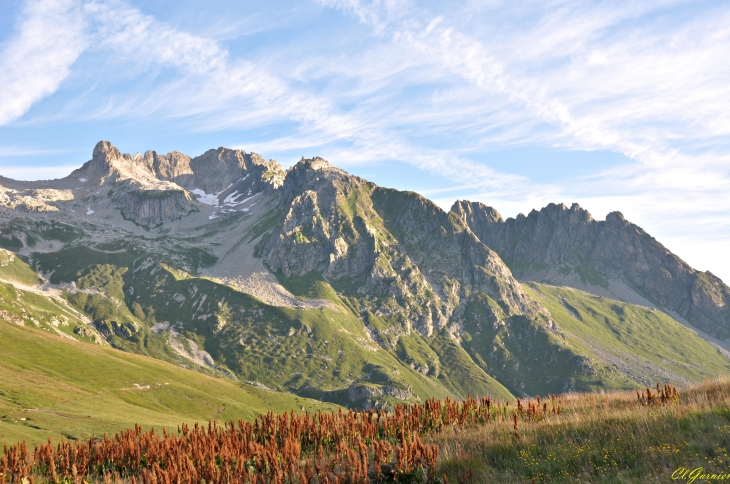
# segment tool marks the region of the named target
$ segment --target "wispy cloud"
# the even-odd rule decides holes
[[[696,243],[730,236],[730,173],[730,65],[721,61],[730,57],[730,8],[723,4],[677,0],[625,1],[552,0],[548,2],[450,2],[448,10],[440,4],[395,0],[321,0],[311,7],[338,18],[323,26],[315,22],[301,33],[295,20],[279,31],[254,23],[214,22],[196,32],[183,30],[146,13],[144,4],[116,0],[28,1],[15,34],[7,41],[0,57],[0,124],[27,125],[74,121],[112,125],[135,122],[154,127],[174,125],[182,137],[226,134],[227,144],[294,159],[300,155],[323,154],[340,166],[377,167],[395,160],[438,176],[459,189],[431,192],[445,208],[455,197],[481,199],[510,216],[553,201],[579,202],[600,217],[617,208],[658,236],[680,237],[679,225],[697,232]],[[628,157],[619,165],[576,176],[566,170],[548,183],[502,164],[499,170],[489,163],[493,151],[525,146],[584,151],[607,150]],[[70,92],[51,108],[29,111],[30,107],[58,90],[65,79]],[[238,38],[241,30],[277,39],[271,48]],[[247,19],[270,18],[252,8]],[[307,7],[291,4],[289,11]]]
[[[126,60],[142,67],[170,66],[179,71],[183,77],[156,87],[153,92],[126,98],[123,104],[105,107],[91,116],[165,115],[179,117],[204,116],[205,124],[201,129],[216,130],[234,127],[253,126],[285,120],[295,120],[299,125],[294,133],[257,146],[257,150],[316,147],[346,141],[351,147],[329,148],[329,152],[348,163],[368,162],[397,159],[461,182],[480,180],[483,186],[499,187],[504,190],[522,190],[522,179],[473,162],[446,150],[426,150],[414,146],[395,133],[387,133],[387,124],[360,110],[344,111],[327,97],[292,87],[288,82],[247,61],[235,60],[217,42],[196,37],[163,24],[133,8],[116,3],[91,3],[85,9],[95,20],[99,48],[115,51],[117,61]]]
[[[55,92],[63,81],[69,75],[71,67],[86,47],[86,40],[83,35],[84,25],[84,18],[75,2],[70,0],[34,0],[26,3],[17,35],[5,45],[0,55],[0,126],[8,123],[25,114],[32,104]]]
[[[475,11],[472,4],[437,13],[415,8],[396,16],[381,2],[322,0],[323,4],[348,12],[372,28],[374,34],[388,41],[394,57],[409,57],[432,69],[430,74],[453,86],[454,77],[482,92],[482,96],[467,90],[477,110],[503,121],[479,134],[477,145],[537,144],[588,151],[605,149],[626,155],[638,163],[596,172],[590,177],[566,177],[561,186],[533,187],[528,191],[504,191],[488,186],[467,191],[474,198],[485,200],[512,215],[560,198],[581,201],[600,216],[619,208],[656,234],[677,237],[681,231],[696,231],[695,244],[699,247],[705,234],[708,240],[730,235],[727,214],[730,209],[729,145],[730,135],[730,65],[720,61],[730,55],[730,9],[722,5],[688,8],[699,2],[662,1],[650,2],[589,2],[565,1],[545,3],[521,2],[512,9],[502,4]],[[454,172],[443,166],[443,175],[453,178]],[[725,273],[730,273],[730,264],[721,264]]]
[[[84,20],[75,2],[67,0],[35,0],[27,3],[23,10],[21,23],[16,36],[5,45],[0,58],[0,125],[6,124],[25,114],[33,103],[55,92],[63,80],[68,76],[72,65],[83,51],[86,45],[86,40],[83,35]]]

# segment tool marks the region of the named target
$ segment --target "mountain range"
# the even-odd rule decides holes
[[[489,394],[498,398],[618,388],[639,388],[658,381],[681,385],[730,372],[730,288],[712,273],[696,271],[617,211],[598,222],[581,206],[556,204],[505,220],[495,209],[478,202],[456,201],[448,213],[417,193],[388,189],[351,175],[320,158],[303,159],[289,169],[253,153],[219,147],[194,158],[177,152],[128,155],[103,140],[94,148],[92,159],[63,179],[29,182],[0,178],[0,318],[13,325],[28,326],[70,339],[146,355],[232,382],[358,408],[431,398]]]

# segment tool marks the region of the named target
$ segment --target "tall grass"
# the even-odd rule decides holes
[[[251,422],[181,426],[176,433],[144,431],[139,426],[110,437],[84,442],[45,444],[31,450],[23,443],[6,449],[0,460],[0,482],[47,481],[53,482],[114,481],[149,484],[174,482],[325,483],[418,482],[428,483],[537,482],[663,482],[683,474],[686,481],[691,472],[727,472],[730,461],[727,448],[730,443],[730,382],[710,381],[678,392],[670,385],[639,393],[570,394],[526,401],[498,402],[488,398],[453,401],[428,400],[422,405],[401,405],[392,412],[379,410],[320,413],[264,415]]]
[[[689,482],[692,471],[701,467],[699,474],[721,474],[730,471],[730,382],[721,379],[690,387],[678,393],[666,387],[642,393],[621,392],[563,395],[563,411],[559,417],[545,421],[520,421],[519,440],[514,437],[513,424],[509,422],[488,426],[464,428],[449,428],[439,433],[430,435],[423,440],[440,448],[439,473],[446,473],[455,481],[480,483],[485,482],[516,483],[533,482],[579,482],[583,483],[664,482]],[[708,482],[699,478],[694,482]],[[682,468],[690,471],[683,474]]]

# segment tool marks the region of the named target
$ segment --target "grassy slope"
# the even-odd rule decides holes
[[[332,409],[329,405],[287,394],[272,392],[227,380],[214,378],[157,360],[96,345],[68,340],[36,329],[0,321],[0,443],[13,443],[19,440],[38,442],[50,437],[85,438],[118,431],[138,423],[144,426],[176,426],[182,422],[220,420],[250,419],[259,413],[269,411]]]
[[[703,381],[704,378],[730,374],[730,362],[713,346],[662,312],[593,295],[577,290],[534,283],[525,286],[532,296],[548,308],[558,325],[567,332],[568,339],[577,347],[598,360],[602,360],[614,370],[613,386],[628,388],[641,386],[625,376],[621,377],[617,369],[622,373],[647,375],[639,383],[650,384],[658,379],[680,383]],[[617,359],[605,357],[605,353],[611,353],[619,357],[618,368],[612,366]]]
[[[393,355],[382,349],[370,350],[378,346],[369,341],[362,322],[324,280],[300,280],[294,292],[306,297],[331,300],[334,307],[320,310],[305,310],[270,306],[255,298],[209,279],[195,276],[160,262],[159,256],[152,256],[129,245],[124,252],[107,252],[86,247],[72,247],[56,253],[38,254],[43,266],[56,268],[50,281],[55,283],[75,281],[79,287],[94,287],[104,292],[106,297],[78,294],[68,299],[96,320],[132,321],[140,325],[141,330],[130,338],[110,337],[110,342],[118,348],[209,372],[213,372],[173,353],[167,345],[168,331],[153,334],[148,328],[156,322],[169,322],[182,335],[210,353],[218,366],[233,371],[244,381],[255,381],[274,389],[292,391],[301,395],[347,405],[353,405],[342,390],[365,379],[364,375],[382,374],[382,384],[411,389],[420,398],[449,396],[451,391],[435,378],[428,378],[404,365]],[[156,262],[148,266],[143,263],[149,256]],[[119,301],[119,305],[109,304],[111,299]],[[382,401],[396,400],[383,396]]]
[[[391,351],[379,350],[376,356],[373,352],[357,349],[358,354],[362,353],[365,359],[383,367],[394,367],[398,373],[389,372],[389,378],[400,379],[413,388],[414,392],[422,398],[442,398],[450,394],[465,397],[469,394],[482,396],[491,395],[497,398],[511,398],[511,394],[505,387],[477,366],[463,349],[446,337],[425,338],[415,334],[400,337],[397,347]],[[340,324],[354,335],[364,336],[363,323],[349,304],[350,300],[337,294],[328,283],[321,280],[315,276],[285,278],[279,275],[279,281],[289,290],[300,297],[328,299],[340,309],[338,314],[332,314],[330,320]],[[424,375],[415,371],[408,365],[412,362],[432,366],[438,366],[439,371]],[[377,329],[388,328],[388,323],[369,313],[368,318],[371,325]],[[365,361],[358,363],[363,367],[368,367]],[[327,315],[328,309],[321,312]]]
[[[730,364],[715,349],[661,313],[591,296],[575,291],[536,284],[526,287],[533,297],[545,305],[568,337],[566,342],[521,317],[505,318],[506,325],[495,325],[490,314],[501,309],[488,296],[476,297],[465,312],[463,349],[444,337],[406,336],[396,321],[385,320],[366,312],[365,322],[361,318],[361,300],[343,295],[337,283],[334,288],[318,274],[278,279],[291,292],[305,298],[327,299],[334,307],[317,310],[273,307],[224,285],[172,268],[174,263],[187,258],[170,253],[166,260],[130,245],[111,245],[104,251],[86,247],[73,247],[37,257],[44,267],[54,269],[52,282],[77,282],[77,286],[101,289],[108,297],[79,294],[69,299],[94,319],[135,323],[141,330],[129,338],[110,336],[113,346],[194,368],[198,365],[170,350],[168,331],[155,334],[148,329],[157,322],[166,322],[212,355],[219,369],[198,368],[211,374],[233,372],[244,381],[256,381],[272,388],[345,405],[353,405],[345,390],[352,385],[373,384],[412,390],[414,403],[419,398],[492,394],[503,399],[512,395],[556,393],[568,389],[583,391],[617,388],[633,388],[655,380],[683,383],[730,372]],[[380,336],[384,343],[380,349],[365,332],[365,323]],[[396,399],[383,396],[381,403]]]
[[[0,248],[0,279],[19,282],[26,285],[33,286],[42,282],[38,275],[30,266],[14,253]]]
[[[46,296],[32,292],[17,289],[12,283],[0,282],[0,319],[21,324],[32,325],[49,332],[72,338],[91,342],[91,338],[75,334],[74,329],[86,326],[80,314],[67,306],[60,298]]]
[[[476,298],[470,302],[463,317],[464,323],[464,346],[470,355],[484,370],[501,382],[515,395],[544,395],[568,390],[589,391],[595,388],[602,388],[606,383],[596,379],[587,372],[583,355],[572,345],[568,345],[533,321],[521,316],[506,317],[500,320],[494,320],[485,309],[494,303],[490,298],[483,296]]]
[[[659,406],[641,406],[633,392],[566,396],[562,403],[562,415],[540,422],[519,421],[519,439],[515,439],[512,420],[466,429],[455,428],[427,436],[426,440],[439,446],[440,474],[447,474],[450,482],[475,483],[495,482],[506,483],[542,482],[595,483],[640,483],[690,482],[688,478],[672,479],[673,472],[682,467],[692,470],[700,467],[703,473],[727,473],[730,465],[730,383],[726,380],[709,382],[680,391],[680,402]],[[716,482],[697,478],[696,482]]]
[[[157,336],[147,328],[155,322],[165,321],[176,325],[177,330],[210,353],[219,366],[233,370],[243,381],[257,381],[269,387],[347,405],[352,405],[343,390],[352,385],[372,383],[412,389],[414,394],[422,398],[490,394],[504,398],[511,394],[548,394],[565,387],[583,391],[617,388],[634,388],[654,380],[682,383],[730,372],[730,364],[716,350],[662,313],[591,296],[578,291],[535,284],[526,287],[532,296],[544,304],[567,335],[567,343],[578,352],[566,351],[555,336],[537,330],[527,321],[514,320],[508,326],[494,327],[485,315],[484,306],[494,303],[475,300],[465,315],[464,328],[468,335],[462,349],[442,337],[400,336],[409,344],[373,351],[378,346],[365,334],[358,301],[342,296],[320,277],[279,278],[285,286],[300,297],[330,300],[336,309],[311,310],[271,307],[252,297],[205,278],[196,277],[163,264],[133,271],[134,261],[144,261],[146,254],[132,250],[110,253],[79,247],[45,255],[46,264],[56,268],[56,282],[74,280],[81,287],[87,285],[102,288],[121,303],[116,319],[141,322],[142,331],[129,339],[112,337],[112,344],[127,350],[194,367],[190,360],[182,359],[168,348],[166,331]],[[371,315],[368,324],[385,335],[392,324]],[[438,371],[425,375],[412,368],[437,367]],[[81,260],[101,265],[77,271]],[[619,368],[615,367],[609,354],[618,354]],[[174,301],[175,294],[186,296],[183,302]],[[132,311],[135,303],[144,311]],[[586,374],[587,364],[594,370]],[[125,272],[114,268],[130,268]]]

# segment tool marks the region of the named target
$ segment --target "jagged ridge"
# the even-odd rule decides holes
[[[649,325],[670,325],[661,343],[676,348],[679,333],[703,350],[707,371],[723,368],[709,344],[673,326],[673,320],[611,303],[599,305],[584,297],[580,303],[605,315],[584,328],[602,336],[598,339],[579,334],[583,323],[577,310],[557,315],[555,302],[569,306],[565,295],[522,286],[502,259],[519,275],[547,262],[515,262],[502,249],[516,245],[525,253],[535,252],[560,268],[575,262],[576,268],[606,278],[600,272],[561,252],[561,236],[578,248],[595,244],[590,215],[574,206],[575,229],[555,238],[555,224],[542,224],[534,243],[518,234],[482,229],[508,225],[495,210],[462,201],[449,213],[417,194],[387,189],[348,174],[320,158],[304,159],[288,170],[257,155],[219,147],[193,159],[180,153],[123,155],[107,141],[98,144],[90,161],[66,179],[29,183],[1,180],[8,201],[0,211],[0,245],[23,254],[58,288],[67,288],[66,300],[90,316],[94,328],[113,345],[187,365],[200,365],[206,371],[308,396],[360,406],[437,396],[491,393],[495,395],[533,394],[642,385],[648,370],[637,374],[636,365],[616,366],[612,343],[596,328],[611,321],[623,324],[623,311],[637,315]],[[679,350],[657,362],[648,348],[643,360],[654,374],[668,374],[676,383],[704,375],[702,367],[691,373],[683,366],[695,362]],[[546,237],[553,244],[541,252],[540,237]],[[271,297],[266,288],[275,288],[282,297]],[[29,211],[32,206],[46,207],[48,211]],[[629,343],[636,336],[622,335]]]
[[[608,214],[605,221],[597,221],[576,203],[570,206],[550,204],[539,211],[533,209],[528,216],[521,215],[504,220],[495,209],[477,202],[457,201],[451,211],[462,219],[483,242],[493,248],[520,276],[552,269],[587,269],[595,271],[606,278],[623,280],[656,304],[676,312],[700,329],[721,340],[730,337],[730,288],[710,272],[700,272],[693,269],[638,226],[625,220],[620,211]]]

